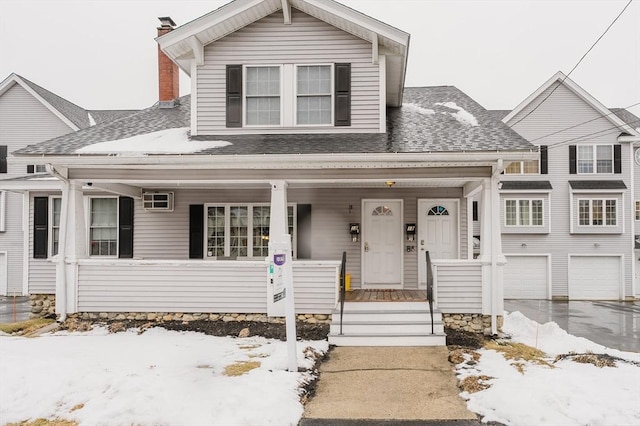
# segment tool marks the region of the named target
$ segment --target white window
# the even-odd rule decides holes
[[[635,219],[636,221],[640,221],[640,201],[635,201]]]
[[[577,172],[580,174],[607,173],[613,173],[613,145],[579,145],[577,148]]]
[[[250,66],[246,67],[245,86],[245,121],[247,125],[266,126],[276,126],[281,124],[281,89],[280,66]]]
[[[118,243],[117,239],[118,229],[118,199],[114,197],[104,198],[92,197],[89,201],[89,251],[91,256],[117,256],[118,252]]]
[[[578,223],[582,226],[617,226],[617,199],[578,199]]]
[[[332,74],[330,65],[306,65],[297,67],[297,89],[296,110],[297,124],[302,125],[326,125],[332,123]]]
[[[270,206],[265,204],[218,204],[214,205],[206,205],[206,234],[205,238],[206,256],[210,258],[226,257],[241,258],[265,258],[268,254],[269,231],[270,217]],[[288,231],[295,243],[295,205],[289,205],[287,213],[288,219]]]
[[[58,197],[50,197],[49,204],[49,210],[50,208],[49,217],[49,236],[50,234],[49,243],[50,245],[49,250],[50,256],[54,256],[58,254],[59,250],[60,230],[60,218],[62,198]]]
[[[512,162],[505,170],[505,174],[540,174],[539,167],[539,160],[532,160],[530,161],[520,161]]]
[[[543,199],[507,199],[505,202],[505,226],[543,226]]]

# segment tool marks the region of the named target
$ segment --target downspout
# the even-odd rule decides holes
[[[70,190],[70,181],[59,173],[51,164],[47,164],[48,171],[55,177],[64,183],[61,206],[60,219],[60,225],[64,224],[64,227],[60,226],[59,240],[58,243],[58,258],[56,274],[56,280],[60,280],[62,289],[61,293],[63,297],[56,301],[60,309],[60,316],[57,321],[62,323],[66,320],[67,314],[67,291],[66,268],[65,262],[66,260],[66,245],[68,221],[68,198]]]
[[[501,238],[499,214],[499,204],[500,206],[498,195],[499,176],[503,169],[503,159],[498,159],[495,169],[492,174],[491,190],[492,216],[492,224],[491,228],[492,232],[491,241],[491,276],[492,280],[491,285],[491,331],[492,335],[497,335],[498,331],[497,324],[497,314],[496,310],[497,302],[497,246],[496,235]],[[498,206],[498,210],[494,210],[496,206]]]

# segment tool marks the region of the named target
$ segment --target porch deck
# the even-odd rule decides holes
[[[345,302],[418,302],[422,301],[426,302],[427,298],[426,290],[393,290],[389,289],[375,290],[368,289],[364,290],[360,289],[357,289],[346,292]]]

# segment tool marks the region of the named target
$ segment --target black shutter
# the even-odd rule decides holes
[[[548,146],[544,145],[545,146],[540,146],[540,173],[543,174],[548,174]]]
[[[576,169],[577,171],[576,164],[576,156],[577,158],[576,151],[576,146],[574,145],[570,145],[569,148],[569,173],[572,174],[576,174]]]
[[[297,259],[311,259],[312,238],[311,231],[311,204],[297,204],[297,230],[296,228],[297,236]]]
[[[29,174],[33,174],[35,171],[35,166],[33,165],[27,165],[27,173]]]
[[[351,126],[351,63],[337,63],[335,66],[335,126]]]
[[[473,221],[477,221],[479,220],[478,209],[478,203],[477,201],[473,201],[472,204],[472,219]]]
[[[189,214],[189,258],[194,259],[200,259],[204,258],[204,252],[203,248],[204,244],[204,205],[190,205]]]
[[[0,173],[7,173],[7,153],[8,153],[6,145],[0,145]]]
[[[617,174],[621,174],[622,172],[621,148],[621,145],[614,145],[614,173]]]
[[[45,259],[48,257],[48,197],[34,197],[34,248],[33,257]]]
[[[242,127],[242,65],[227,65],[226,70],[226,127]]]
[[[119,199],[119,231],[118,235],[119,249],[119,258],[133,258],[133,243],[134,221],[134,198],[121,196]]]

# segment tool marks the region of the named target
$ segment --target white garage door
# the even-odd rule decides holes
[[[616,300],[620,299],[620,288],[621,278],[620,274],[621,264],[621,258],[617,256],[572,256],[569,260],[569,298],[572,300]]]
[[[507,263],[504,270],[504,299],[548,299],[548,256],[510,256],[506,255]]]

